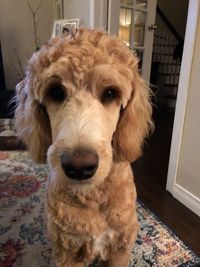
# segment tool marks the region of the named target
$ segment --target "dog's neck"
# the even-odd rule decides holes
[[[69,204],[69,201],[75,203],[82,205],[85,205],[86,202],[95,203],[95,202],[99,204],[105,202],[105,197],[109,194],[111,186],[113,193],[123,187],[123,183],[127,183],[127,180],[132,180],[132,174],[129,162],[113,162],[113,163],[108,176],[99,184],[86,184],[70,185],[65,188],[62,187],[55,190],[51,185],[51,183],[49,183],[48,193],[50,193],[59,201],[65,202]]]

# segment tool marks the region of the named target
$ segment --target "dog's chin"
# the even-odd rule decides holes
[[[87,178],[89,179],[79,180],[74,180],[66,176],[66,178],[71,186],[77,186],[81,185],[79,186],[84,185],[90,185],[95,184],[95,177]]]
[[[50,170],[49,185],[55,193],[59,195],[60,194],[64,193],[80,194],[85,195],[90,194],[93,189],[97,188],[102,185],[109,175],[111,168],[111,163],[109,169],[108,165],[105,169],[99,168],[97,170],[97,171],[94,176],[88,179],[80,180],[72,179],[66,176],[64,172],[61,167],[62,166],[52,166],[52,164],[49,164]]]
[[[70,187],[70,191],[74,193],[88,194],[86,193],[88,193],[96,187],[97,185],[94,180],[93,177],[91,178],[86,180],[76,181],[70,181],[68,185]]]
[[[66,181],[68,185],[71,189],[73,191],[80,191],[82,192],[86,190],[87,191],[88,191],[96,187],[97,187],[103,183],[108,176],[109,172],[109,169],[108,171],[104,170],[103,173],[100,170],[101,175],[98,174],[98,172],[93,176],[90,178],[82,180],[75,180],[68,178],[70,177],[65,176],[66,180]]]

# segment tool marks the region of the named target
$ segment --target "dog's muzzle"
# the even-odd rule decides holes
[[[91,178],[95,173],[98,167],[99,163],[99,158],[96,152],[91,150],[87,150],[79,149],[73,152],[63,152],[61,156],[61,163],[63,170],[67,177],[68,177],[75,180],[83,180]]]

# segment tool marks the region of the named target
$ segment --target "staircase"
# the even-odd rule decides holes
[[[173,108],[175,107],[176,103],[181,62],[183,45],[183,41],[165,16],[157,6],[156,18],[156,22],[157,28],[154,34],[154,43],[153,50],[152,63],[151,82],[155,87],[155,91],[157,102]]]

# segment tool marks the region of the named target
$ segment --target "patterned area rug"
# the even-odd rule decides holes
[[[46,236],[44,218],[44,205],[43,198],[47,176],[47,167],[33,164],[30,159],[27,152],[0,152],[0,267],[9,267],[13,266],[28,267],[47,267],[51,266],[51,249]],[[193,252],[148,209],[138,202],[137,211],[141,227],[135,247],[132,253],[132,261],[131,266],[140,267],[148,267],[152,266],[157,267],[168,266],[166,267],[180,266],[184,267],[189,266],[200,266],[200,258],[196,256]],[[97,266],[94,262],[93,266]]]

